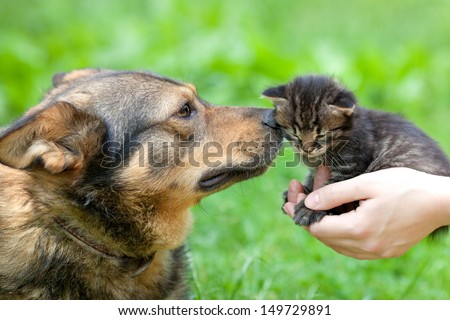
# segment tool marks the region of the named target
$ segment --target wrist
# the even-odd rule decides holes
[[[435,214],[437,227],[441,227],[443,226],[450,225],[450,177],[434,176],[431,186],[431,197],[430,202],[435,208],[434,212]]]

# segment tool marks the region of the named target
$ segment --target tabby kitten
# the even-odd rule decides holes
[[[315,172],[320,165],[330,166],[331,176],[329,183],[345,180],[364,173],[392,167],[406,167],[437,175],[450,176],[450,163],[436,143],[418,128],[398,115],[358,107],[355,95],[330,77],[313,75],[296,78],[287,84],[267,89],[262,95],[273,100],[275,106],[274,119],[303,161],[310,169],[310,173],[304,184],[305,190],[308,194],[312,189]],[[302,201],[296,205],[294,221],[300,225],[306,226],[319,221],[327,214],[338,214],[349,211],[349,208],[337,208],[327,212],[309,210]]]

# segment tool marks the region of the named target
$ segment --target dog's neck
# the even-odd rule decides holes
[[[61,217],[55,217],[54,220],[67,236],[73,240],[84,249],[90,252],[100,256],[105,259],[112,259],[118,261],[122,268],[131,272],[131,277],[134,278],[145,271],[151,264],[156,253],[156,251],[145,257],[131,257],[124,255],[119,255],[115,253],[113,249],[90,236],[86,231],[78,227],[71,225],[68,221]]]

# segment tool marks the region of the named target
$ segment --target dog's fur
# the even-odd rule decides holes
[[[188,209],[207,195],[225,188],[234,183],[263,173],[276,154],[281,140],[280,132],[263,123],[265,109],[212,106],[199,98],[193,86],[145,72],[126,72],[86,69],[55,75],[52,88],[40,104],[29,110],[23,117],[0,133],[0,299],[181,299],[189,297],[185,279],[184,241],[190,229],[191,217]],[[234,144],[232,155],[216,150]],[[204,162],[205,150],[214,158]]]

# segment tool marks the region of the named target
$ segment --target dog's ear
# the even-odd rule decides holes
[[[88,159],[98,153],[106,133],[106,128],[102,120],[98,117],[79,110],[67,102],[57,102],[35,114],[27,115],[15,123],[0,134],[0,162],[8,166],[19,169],[42,167],[52,174],[57,174],[67,170],[82,169]]]
[[[53,85],[55,88],[63,84],[67,84],[71,82],[87,76],[101,72],[106,70],[99,69],[89,68],[87,69],[82,69],[69,72],[65,73],[65,72],[58,73],[53,76],[52,81]]]

